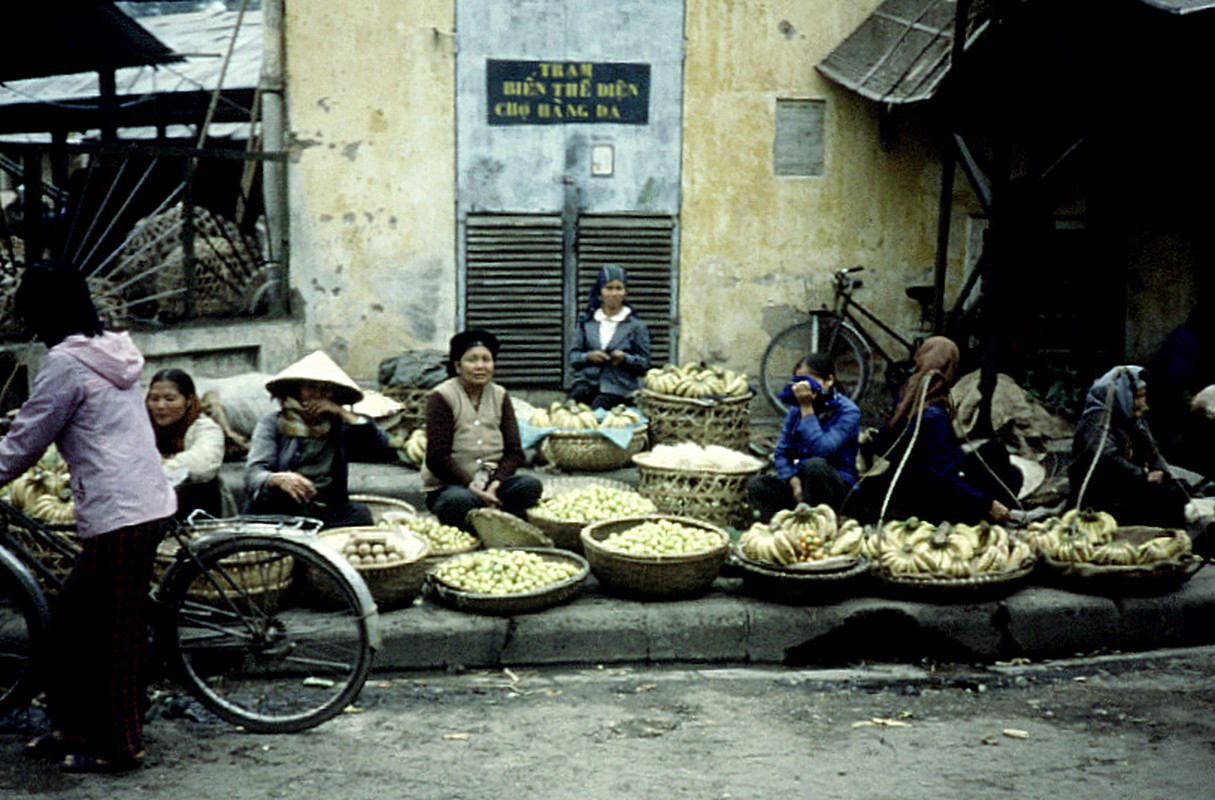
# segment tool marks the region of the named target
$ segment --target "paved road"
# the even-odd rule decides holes
[[[302,735],[255,737],[211,721],[158,713],[148,726],[151,754],[142,772],[122,777],[61,776],[53,767],[14,757],[0,763],[0,795],[39,798],[145,798],[149,800],[277,798],[558,799],[662,796],[731,800],[788,796],[844,799],[1039,798],[1156,800],[1211,797],[1215,781],[1215,648],[980,668],[947,665],[863,665],[833,670],[620,667],[381,675],[364,690],[359,710]],[[0,734],[0,745],[14,752],[23,734],[10,730]],[[158,709],[181,708],[161,698]]]

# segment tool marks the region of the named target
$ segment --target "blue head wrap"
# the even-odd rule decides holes
[[[1111,386],[1113,386],[1113,394],[1110,400],[1112,419],[1123,424],[1130,424],[1142,428],[1146,427],[1141,421],[1134,418],[1134,396],[1138,389],[1146,385],[1146,376],[1144,368],[1139,366],[1119,366],[1110,370],[1095,381],[1087,392],[1082,414],[1101,413],[1105,409]]]
[[[603,288],[607,283],[613,280],[620,280],[627,288],[628,284],[627,275],[624,269],[615,265],[606,265],[600,271],[594,284],[589,291],[585,314],[588,320],[601,305],[601,299],[600,295]]]

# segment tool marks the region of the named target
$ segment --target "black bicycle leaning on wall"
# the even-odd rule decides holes
[[[318,541],[314,534],[321,524],[315,520],[285,517],[192,518],[174,528],[159,549],[155,582],[150,590],[155,651],[165,661],[170,673],[205,707],[223,719],[253,732],[284,733],[309,729],[341,713],[356,698],[365,683],[380,638],[376,606],[360,575],[335,551]],[[19,707],[37,694],[50,622],[48,597],[61,589],[64,576],[80,550],[74,540],[0,501],[0,715]]]
[[[798,362],[807,355],[820,352],[832,355],[836,370],[836,383],[841,391],[855,401],[859,401],[872,386],[877,372],[875,356],[884,362],[886,380],[893,385],[900,385],[909,372],[920,337],[910,341],[854,299],[852,294],[864,284],[853,274],[863,270],[862,265],[839,270],[833,276],[834,302],[832,307],[809,311],[807,320],[793,324],[773,337],[762,357],[760,373],[762,389],[772,408],[783,414],[788,408],[779,398]],[[907,295],[921,304],[921,320],[927,319],[932,297],[932,286],[915,285],[907,289]],[[865,320],[877,327],[897,343],[903,351],[898,357],[887,352],[865,327]]]

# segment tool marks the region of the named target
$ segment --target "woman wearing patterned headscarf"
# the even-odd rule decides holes
[[[1109,511],[1120,523],[1180,527],[1185,525],[1184,508],[1189,496],[1171,473],[1169,465],[1162,456],[1144,418],[1147,410],[1147,374],[1140,366],[1119,366],[1110,370],[1093,383],[1086,396],[1084,408],[1074,436],[1069,478],[1071,493],[1070,504]]]
[[[594,408],[612,408],[625,402],[626,396],[639,388],[641,378],[650,367],[650,336],[647,328],[626,302],[628,281],[624,268],[609,265],[602,268],[589,294],[587,307],[576,323],[572,345],[569,352],[569,362],[575,374],[570,396],[575,401],[585,403]]]
[[[986,465],[964,454],[952,425],[954,409],[950,394],[958,369],[960,355],[957,345],[947,337],[935,336],[925,340],[916,351],[914,373],[904,384],[888,422],[875,439],[874,448],[877,453],[886,453],[891,465],[885,477],[891,479],[909,446],[911,451],[898,475],[885,519],[902,519],[913,517],[933,522],[975,523],[985,519],[1000,522],[1010,518],[1010,510],[995,496],[1012,494],[1021,486],[1014,467],[999,476],[1006,483],[1016,481],[1003,493],[988,467],[1003,467],[1008,465],[1007,451],[1003,451],[1003,464]],[[861,505],[872,513],[884,504],[888,481],[878,481],[867,484]],[[989,452],[994,457],[998,457],[1003,446],[996,441]]]

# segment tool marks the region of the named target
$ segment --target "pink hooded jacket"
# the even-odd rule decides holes
[[[83,538],[170,516],[176,511],[176,496],[164,475],[139,381],[145,359],[126,333],[105,332],[96,337],[71,335],[50,350],[34,381],[29,399],[22,405],[7,436],[0,440],[0,486],[10,481],[32,466],[53,441],[70,467],[78,535]]]

